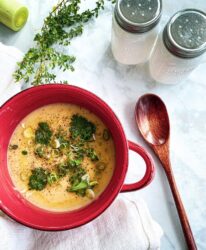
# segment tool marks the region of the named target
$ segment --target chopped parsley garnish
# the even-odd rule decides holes
[[[44,169],[40,167],[41,168],[36,168],[32,170],[32,173],[29,179],[29,186],[30,190],[35,190],[39,191],[43,190],[46,186],[48,182],[48,170]]]
[[[98,161],[99,159],[99,158],[96,153],[96,151],[92,148],[90,148],[86,150],[87,156],[93,161]]]
[[[86,191],[89,187],[88,182],[86,181],[82,181],[77,184],[75,185],[72,185],[72,187],[67,189],[68,192],[74,192],[78,195],[83,196],[85,196],[86,192]]]
[[[60,178],[61,178],[67,175],[69,171],[69,166],[66,164],[59,164],[57,167],[57,173]]]
[[[68,166],[71,168],[69,169],[73,169],[77,167],[82,163],[82,159],[80,158],[78,159],[76,159],[68,160]]]
[[[95,134],[96,130],[96,126],[91,122],[89,121],[84,117],[80,115],[76,114],[72,116],[70,126],[70,130],[69,130],[71,134],[71,138],[74,139],[75,139],[79,138],[85,141],[89,141],[93,138],[93,134]]]
[[[75,144],[71,144],[70,146],[72,154],[74,155],[76,159],[78,159],[83,160],[85,153],[84,143],[76,143],[78,144],[73,145]]]
[[[86,196],[88,191],[93,192],[94,186],[98,184],[96,180],[92,181],[89,180],[89,175],[86,168],[84,159],[86,158],[93,162],[99,162],[99,157],[95,149],[90,146],[96,130],[96,126],[81,115],[74,114],[71,119],[69,131],[64,131],[61,126],[58,131],[54,131],[53,133],[47,122],[40,122],[35,132],[35,141],[36,145],[34,151],[35,156],[41,159],[44,163],[49,164],[54,160],[55,164],[53,164],[49,170],[41,167],[33,169],[29,178],[29,189],[41,191],[48,185],[51,185],[57,182],[63,178],[69,176],[68,180],[69,184],[67,191],[76,193],[77,195]],[[24,155],[28,154],[27,150],[23,150],[22,153]],[[105,169],[101,165],[101,170]]]
[[[67,188],[67,191],[70,192],[74,192],[78,195],[83,196],[85,196],[86,192],[86,190],[89,186],[88,183],[88,179],[84,179],[83,181],[82,177],[86,174],[86,172],[83,168],[79,168],[77,172],[72,175],[69,179],[70,182],[72,186]]]
[[[86,173],[85,169],[82,168],[82,167],[78,167],[80,168],[76,169],[75,173],[69,178],[69,180],[73,187],[74,186],[75,186],[79,184],[82,180],[82,175],[83,177]]]
[[[45,122],[40,122],[38,125],[38,127],[36,131],[35,132],[35,142],[41,144],[48,145],[51,139],[52,133],[51,129],[50,131],[49,125]]]
[[[59,133],[59,134],[56,135],[56,137],[58,140],[60,144],[60,149],[68,148],[70,145],[70,144],[69,140],[65,139],[65,137]]]
[[[95,188],[93,187],[99,183],[96,181],[89,182],[89,177],[84,170],[81,173],[81,175],[79,172],[75,174],[71,177],[70,178],[70,182],[72,185],[71,187],[67,188],[67,191],[70,192],[75,192],[76,194],[81,196],[85,196],[87,188],[88,189],[90,189]]]

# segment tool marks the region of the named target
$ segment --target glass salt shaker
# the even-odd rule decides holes
[[[203,61],[204,57],[204,53],[206,50],[206,14],[201,11],[193,9],[186,9],[176,13],[169,21],[164,29],[164,31],[160,34],[154,49],[151,56],[149,63],[149,67],[150,73],[152,78],[158,82],[168,84],[175,84],[179,83],[188,77],[189,74]]]
[[[115,8],[113,17],[112,30],[112,36],[111,45],[113,54],[115,59],[119,62],[123,64],[132,65],[146,62],[148,60],[157,38],[159,30],[158,23],[160,19],[161,15],[162,7],[162,0],[117,0]]]

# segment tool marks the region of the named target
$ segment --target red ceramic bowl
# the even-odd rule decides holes
[[[50,84],[31,88],[20,93],[13,97],[0,108],[0,209],[15,220],[25,225],[36,229],[45,230],[62,230],[74,228],[84,224],[92,220],[102,213],[113,201],[120,192],[137,190],[149,184],[153,178],[154,174],[154,169],[152,161],[147,152],[141,147],[131,142],[127,141],[124,131],[119,120],[109,106],[103,101],[92,93],[77,87],[58,84]],[[36,109],[46,104],[59,103],[72,103],[83,107],[93,112],[104,122],[111,132],[115,144],[116,154],[116,164],[113,176],[105,191],[93,202],[87,206],[71,212],[50,212],[39,208],[33,205],[23,198],[21,194],[15,189],[8,172],[7,163],[7,150],[10,139],[14,130],[23,118]],[[128,153],[129,149],[134,151],[142,156],[146,164],[146,171],[144,177],[139,181],[133,184],[124,185],[124,181],[128,166]]]

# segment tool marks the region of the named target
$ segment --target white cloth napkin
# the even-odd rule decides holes
[[[78,228],[62,232],[43,232],[25,227],[13,221],[3,214],[0,217],[0,233],[1,237],[0,244],[0,250],[68,250],[118,250],[142,250],[149,249],[153,250],[160,249],[160,239],[162,235],[162,230],[158,224],[153,221],[146,205],[143,200],[134,201],[130,201],[126,199],[118,198],[105,212],[92,222]]]
[[[143,200],[136,200],[134,201],[121,198],[118,198],[103,214],[93,221],[79,228],[62,232],[44,232],[28,228],[17,223],[2,213],[0,213],[0,250],[78,250],[141,250],[150,249],[155,250],[160,248],[160,240],[163,233],[160,227],[152,218],[146,205]],[[15,83],[12,79],[12,74],[16,66],[16,62],[22,59],[22,53],[15,48],[5,46],[0,43],[0,105],[4,103],[7,99],[20,91],[21,87],[20,83]]]

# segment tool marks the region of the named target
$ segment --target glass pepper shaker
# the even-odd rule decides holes
[[[137,64],[146,62],[148,60],[157,38],[159,30],[158,23],[160,19],[162,10],[162,4],[161,0],[117,0],[115,8],[113,17],[111,46],[114,57],[118,62],[129,65]]]
[[[168,84],[174,84],[179,83],[185,79],[202,61],[204,57],[204,53],[206,50],[206,14],[201,11],[193,9],[186,9],[176,13],[169,21],[165,27],[163,31],[159,37],[152,54],[149,62],[149,66],[151,77],[158,82]]]

